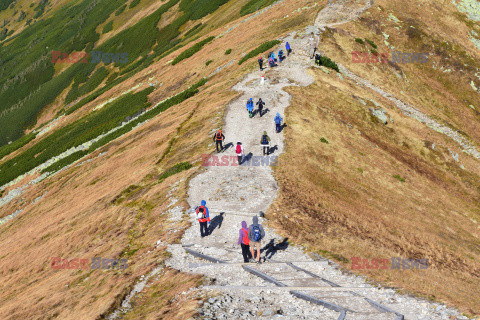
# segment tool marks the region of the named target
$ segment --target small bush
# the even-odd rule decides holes
[[[375,49],[377,49],[377,45],[372,41],[368,39],[365,39],[365,41],[369,44]]]
[[[108,33],[109,32],[113,30],[113,20],[112,20],[106,24],[105,25],[102,30],[102,34]]]
[[[232,51],[232,49],[228,49],[225,51],[225,55],[229,55]]]
[[[266,51],[279,44],[280,44],[280,40],[272,40],[262,44],[258,47],[255,49],[251,51],[239,60],[238,64],[240,65],[244,62],[251,58],[256,56]]]
[[[213,62],[213,60],[209,60],[206,62],[206,66],[207,66]]]
[[[172,61],[172,65],[175,65],[179,63],[179,62],[192,56],[197,52],[201,50],[204,46],[205,45],[210,42],[216,37],[212,36],[210,37],[205,39],[186,50],[181,53]]]
[[[371,49],[370,51],[373,55],[377,56],[378,54],[378,53],[375,49]]]
[[[319,140],[323,143],[329,144],[327,143],[330,143],[323,137]]]
[[[115,16],[121,15],[119,14],[123,13],[126,8],[127,5],[126,4],[122,5],[117,11],[116,9]]]
[[[406,180],[406,179],[397,174],[398,175],[393,175],[394,178],[402,182],[405,182]]]
[[[336,70],[338,73],[339,71],[339,69],[337,64],[329,58],[324,56],[320,56],[320,65],[322,65],[329,68]]]
[[[166,178],[176,174],[182,171],[190,169],[193,166],[188,162],[181,162],[172,167],[168,169],[159,176],[159,181],[162,181],[166,179]]]
[[[129,8],[130,9],[131,9],[138,5],[140,2],[140,0],[134,0],[130,3]]]
[[[360,44],[364,44],[364,41],[360,38],[355,38],[355,41]]]
[[[243,16],[257,11],[273,3],[276,0],[251,0],[245,4],[241,9],[240,11],[240,15]]]

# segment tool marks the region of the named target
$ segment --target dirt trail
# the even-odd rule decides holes
[[[168,246],[172,256],[166,264],[182,271],[200,273],[215,280],[213,286],[202,286],[200,290],[220,297],[210,299],[202,306],[201,313],[204,318],[221,319],[254,319],[260,316],[267,318],[300,319],[401,319],[400,314],[405,315],[406,319],[447,319],[452,315],[464,319],[454,310],[413,298],[399,295],[390,289],[376,288],[366,283],[363,278],[343,274],[334,263],[323,259],[314,260],[300,248],[289,245],[272,230],[265,226],[266,236],[262,246],[268,245],[261,256],[267,256],[264,264],[246,264],[251,268],[272,276],[282,283],[272,284],[246,271],[237,241],[241,221],[245,220],[250,225],[253,216],[267,209],[276,197],[278,188],[270,166],[213,166],[190,181],[188,203],[193,208],[199,205],[201,200],[206,200],[212,220],[212,234],[200,239],[199,225],[191,211],[192,227],[187,230],[180,244]],[[285,108],[291,103],[291,96],[282,89],[286,86],[308,86],[314,80],[306,72],[311,65],[311,32],[319,37],[322,27],[332,23],[347,22],[358,16],[372,5],[370,1],[331,1],[319,14],[314,26],[308,27],[303,31],[290,34],[283,40],[290,43],[295,52],[276,68],[249,73],[234,89],[242,93],[241,97],[229,104],[225,116],[223,129],[227,143],[234,145],[217,156],[234,156],[234,146],[238,140],[245,146],[245,155],[262,156],[262,149],[259,143],[263,131],[267,131],[274,149],[273,156],[281,154],[284,148],[283,135],[275,132],[273,117],[277,112],[284,116]],[[265,101],[268,112],[262,117],[249,118],[245,105],[249,98],[256,100],[261,97]],[[298,298],[291,293],[292,288],[328,303],[323,305],[317,305]],[[221,264],[214,264],[188,254],[186,250],[193,250],[226,262]],[[260,84],[261,75],[265,75],[265,84]],[[337,311],[331,306],[341,306]]]

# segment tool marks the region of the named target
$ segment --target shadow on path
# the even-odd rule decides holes
[[[270,242],[265,245],[261,250],[262,253],[265,253],[265,259],[271,259],[279,250],[283,250],[282,251],[287,249],[289,245],[288,240],[288,238],[284,238],[282,242],[275,244],[275,239],[271,239]]]
[[[208,232],[209,236],[218,226],[218,229],[220,229],[223,222],[224,216],[223,218],[224,212],[219,213],[221,214],[215,216],[211,221],[211,223],[209,227],[208,228]]]

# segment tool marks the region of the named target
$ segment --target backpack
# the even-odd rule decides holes
[[[259,225],[254,225],[253,228],[254,241],[257,242],[261,240],[261,234],[260,230]]]
[[[241,149],[241,145],[237,145],[236,148],[236,152],[237,154],[241,154],[242,150]]]
[[[268,144],[268,142],[267,135],[263,135],[262,138],[261,144]]]
[[[248,231],[250,230],[246,229],[242,228],[242,229],[244,232],[244,236],[242,240],[242,241],[245,245],[249,245],[250,239],[249,241],[248,235]]]
[[[202,213],[199,209],[201,208],[200,206],[197,210],[197,218],[200,219],[204,219],[206,218],[206,214],[205,212],[206,210],[203,206],[204,210]]]

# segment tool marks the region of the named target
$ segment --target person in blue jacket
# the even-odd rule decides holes
[[[207,221],[209,225],[211,221],[209,215],[209,211],[207,207],[206,206],[206,202],[207,201],[203,200],[201,202],[201,206],[197,207],[196,214],[200,225],[200,229],[201,237],[205,237],[209,234],[208,230]]]
[[[253,98],[250,98],[247,102],[247,103],[246,107],[249,113],[249,117],[252,118],[253,116],[254,105]]]
[[[286,46],[287,56],[290,54],[292,50],[291,49],[289,42],[286,42]]]
[[[279,133],[281,129],[282,122],[283,120],[279,113],[277,113],[274,119],[276,126],[276,132]]]

